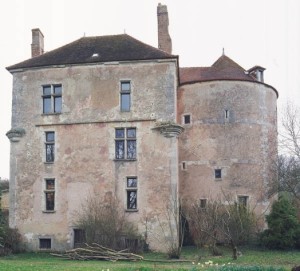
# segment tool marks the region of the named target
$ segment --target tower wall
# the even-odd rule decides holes
[[[274,169],[277,150],[277,119],[276,106],[277,94],[273,88],[264,84],[242,81],[211,81],[184,85],[179,88],[178,97],[178,121],[184,125],[185,131],[180,137],[179,146],[179,153],[180,171],[179,175],[180,185],[180,195],[183,199],[196,201],[202,199],[212,199],[230,197],[236,202],[240,196],[247,196],[249,205],[255,206],[258,213],[264,212],[270,205],[269,191],[276,176]],[[190,124],[184,124],[186,115],[190,115]],[[221,171],[221,177],[215,175],[215,170]]]

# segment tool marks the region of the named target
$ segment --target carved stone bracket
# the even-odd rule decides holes
[[[168,138],[177,137],[184,131],[184,128],[180,125],[173,122],[160,122],[155,124],[157,125],[153,128],[151,129],[156,130],[158,130],[163,136]]]
[[[25,135],[25,129],[21,128],[13,128],[7,132],[6,135],[12,143],[13,142],[19,142],[21,138]]]

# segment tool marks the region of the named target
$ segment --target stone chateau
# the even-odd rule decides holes
[[[75,226],[73,214],[87,198],[95,196],[104,200],[113,197],[118,200],[120,207],[142,235],[147,231],[150,249],[165,250],[168,242],[174,242],[174,237],[168,229],[176,227],[176,219],[167,220],[166,205],[183,200],[197,202],[204,208],[208,201],[229,192],[235,201],[255,209],[258,214],[265,214],[271,201],[268,195],[269,184],[275,176],[271,166],[276,156],[277,122],[276,104],[278,95],[277,90],[264,82],[264,68],[257,65],[247,71],[224,54],[209,67],[179,67],[179,56],[172,54],[172,44],[168,29],[169,20],[166,6],[159,4],[157,8],[158,30],[158,49],[150,46],[126,34],[106,36],[83,37],[57,49],[44,53],[44,36],[39,29],[32,29],[32,58],[6,68],[13,76],[12,114],[11,129],[7,134],[11,144],[10,173],[10,226],[18,228],[28,250],[50,249],[61,250],[72,248],[80,238],[81,231]],[[163,237],[161,223],[167,226]]]

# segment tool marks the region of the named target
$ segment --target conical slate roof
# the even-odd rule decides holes
[[[48,52],[39,56],[32,58],[6,68],[10,71],[15,69],[40,67],[56,65],[81,64],[102,62],[123,61],[143,60],[160,59],[167,59],[177,57],[163,51],[141,42],[126,34],[119,35],[102,36],[90,37],[83,37],[73,42],[54,50]]]
[[[257,82],[256,78],[248,74],[248,72],[235,62],[231,59],[225,55],[223,55],[210,67],[200,67],[180,68],[180,82],[181,84],[197,82],[205,81],[220,80],[236,80],[249,81],[253,81]]]

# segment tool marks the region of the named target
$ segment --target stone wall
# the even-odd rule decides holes
[[[19,229],[29,249],[39,249],[39,238],[51,238],[52,248],[58,250],[71,248],[73,243],[74,213],[88,197],[96,196],[102,198],[108,195],[116,196],[122,209],[127,213],[128,219],[135,222],[140,233],[144,236],[146,229],[151,249],[166,250],[166,241],[162,242],[162,235],[158,221],[167,224],[165,213],[167,203],[177,196],[178,172],[177,138],[166,138],[154,128],[157,122],[163,121],[176,122],[176,93],[177,85],[176,60],[162,63],[154,62],[124,63],[108,65],[77,66],[39,69],[14,73],[12,127],[21,127],[26,131],[20,141],[11,143],[11,198],[10,225]],[[129,161],[115,159],[115,128],[129,128],[136,127],[137,158]],[[62,114],[42,115],[42,86],[47,84],[62,84]],[[136,211],[126,212],[126,177],[136,176],[138,180],[138,207]],[[131,81],[131,112],[120,112],[120,83],[123,79]],[[47,178],[55,178],[55,209],[51,212],[45,212],[45,182]],[[45,163],[45,132],[55,132],[55,163]],[[145,221],[152,222],[146,228]]]
[[[234,201],[238,201],[238,196],[247,196],[249,205],[256,208],[258,213],[262,214],[269,207],[270,201],[268,197],[269,188],[277,173],[273,172],[277,151],[277,120],[276,103],[277,97],[275,91],[270,87],[260,83],[237,81],[213,81],[180,86],[178,97],[178,122],[184,122],[184,115],[190,115],[191,124],[184,124],[185,131],[180,138],[179,145],[180,179],[180,194],[183,198],[192,200],[224,198],[224,194],[230,195]],[[221,178],[216,178],[214,170],[221,170]]]

